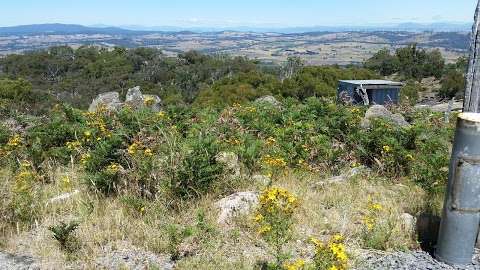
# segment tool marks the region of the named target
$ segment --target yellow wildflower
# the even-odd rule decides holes
[[[268,146],[274,145],[276,142],[276,140],[272,137],[270,137],[266,139],[265,145]]]
[[[131,144],[128,148],[128,150],[127,150],[130,155],[132,155],[136,154],[137,151],[139,147],[139,144],[134,142],[134,143]]]
[[[392,148],[388,145],[384,145],[386,146],[383,146],[383,150],[386,154],[387,153],[391,152]]]
[[[144,99],[144,105],[147,106],[151,106],[155,103],[155,99],[151,96],[146,96]]]
[[[81,157],[80,161],[82,165],[86,165],[89,160],[91,157],[91,155],[89,154],[83,154]]]
[[[11,138],[9,140],[7,143],[7,147],[8,146],[12,148],[14,148],[20,146],[22,142],[22,139],[19,134],[15,135]]]
[[[153,155],[153,151],[150,149],[148,148],[144,150],[144,155],[148,157],[154,156]]]
[[[62,178],[62,182],[67,185],[70,184],[70,178],[67,176],[63,176]]]
[[[265,226],[264,226],[259,230],[259,234],[265,234],[271,231],[272,227],[268,225]]]
[[[166,113],[163,111],[161,111],[157,113],[157,116],[160,118],[165,118],[166,117]]]
[[[303,269],[305,265],[305,261],[302,259],[298,259],[298,260],[292,263],[285,262],[283,266],[285,270],[298,270]]]
[[[107,173],[111,174],[115,174],[118,173],[121,167],[119,164],[115,163],[111,163],[106,169]]]

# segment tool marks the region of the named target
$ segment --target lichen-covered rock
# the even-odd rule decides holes
[[[271,183],[271,178],[265,175],[254,175],[253,177],[252,175],[252,180],[256,183],[262,186],[266,186],[270,184],[268,183]]]
[[[240,177],[241,170],[239,162],[238,155],[232,152],[220,152],[215,157],[217,162],[224,165],[228,176],[232,178],[236,178]]]
[[[159,96],[155,95],[143,95],[143,101],[145,106],[150,107],[153,111],[158,112],[162,111],[161,110],[161,102],[162,102]]]
[[[116,92],[109,92],[98,95],[94,100],[93,100],[89,108],[89,112],[93,112],[97,111],[99,107],[103,107],[108,110],[111,111],[115,111],[121,108],[123,105],[119,98],[119,94]]]
[[[410,233],[414,233],[416,229],[416,218],[413,216],[407,213],[405,213],[400,216],[400,223],[402,227],[406,232]]]
[[[135,109],[139,109],[144,107],[148,107],[155,111],[159,112],[161,109],[161,98],[156,95],[143,95],[139,86],[138,86],[128,89],[126,96],[125,102],[125,104]]]
[[[282,103],[278,101],[275,97],[271,96],[264,96],[255,100],[256,103],[263,104],[268,104],[272,105],[277,108],[281,108],[282,107]]]
[[[144,104],[144,98],[139,86],[138,86],[128,89],[125,100],[125,103],[130,106],[134,108],[141,108]]]
[[[217,207],[220,212],[218,217],[217,222],[222,225],[228,225],[232,220],[235,216],[248,214],[255,208],[258,203],[259,199],[259,194],[256,192],[239,192],[222,199],[215,203],[215,207]]]
[[[393,114],[383,106],[381,105],[374,105],[369,108],[366,113],[364,118],[362,120],[361,124],[362,128],[370,128],[371,124],[371,120],[377,118],[381,118],[396,125],[400,127],[409,127],[411,126],[405,119],[401,114]]]

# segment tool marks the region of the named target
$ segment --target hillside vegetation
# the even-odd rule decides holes
[[[106,251],[121,253],[125,246],[142,253],[143,267],[169,269],[157,263],[162,260],[178,269],[343,269],[362,266],[361,255],[371,249],[384,251],[417,249],[421,243],[412,226],[401,217],[439,213],[446,183],[454,119],[445,124],[444,115],[411,108],[410,99],[398,106],[388,106],[392,112],[401,114],[409,122],[403,125],[381,118],[370,119],[366,126],[364,116],[367,108],[338,104],[335,100],[337,80],[381,78],[374,70],[358,67],[304,67],[299,59],[291,59],[283,67],[266,67],[248,59],[203,55],[193,52],[174,58],[165,57],[159,51],[147,49],[124,50],[120,48],[110,51],[87,47],[76,50],[60,47],[24,55],[13,55],[1,60],[0,96],[3,122],[0,128],[0,161],[2,165],[0,187],[0,245],[10,251],[33,256],[41,262],[43,268],[109,268],[122,266],[105,263],[105,258],[116,257]],[[145,92],[160,95],[165,103],[160,111],[151,110],[148,99],[139,109],[126,105],[114,111],[101,106],[95,111],[85,111],[93,96],[108,91],[124,92],[133,85],[140,85]],[[251,205],[233,216],[220,217],[219,200],[237,192],[248,192]],[[450,66],[427,67],[441,78]],[[280,102],[257,100],[266,95],[274,95]],[[400,68],[399,73],[409,77],[409,73]],[[144,262],[153,256],[163,258]]]

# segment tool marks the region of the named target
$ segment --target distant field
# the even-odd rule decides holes
[[[157,32],[150,32],[86,34],[59,34],[0,35],[0,55],[16,53],[59,45],[79,46],[84,45],[96,45],[108,47],[118,46],[133,47],[147,46],[162,49],[167,55],[173,55],[190,50],[196,50],[206,53],[222,53],[237,56],[243,56],[268,62],[278,63],[284,61],[290,56],[300,56],[308,65],[325,65],[336,64],[343,65],[360,63],[371,56],[377,51],[385,47],[394,49],[414,42],[425,48],[439,48],[449,62],[453,61],[467,53],[469,34],[465,32],[425,32],[421,33],[411,32],[390,32],[328,32],[293,34],[233,32],[203,33],[180,32],[176,33]]]

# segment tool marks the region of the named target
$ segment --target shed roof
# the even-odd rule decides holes
[[[341,82],[358,85],[381,85],[396,86],[400,87],[404,85],[402,84],[404,83],[391,81],[385,80],[340,80],[340,82]]]

